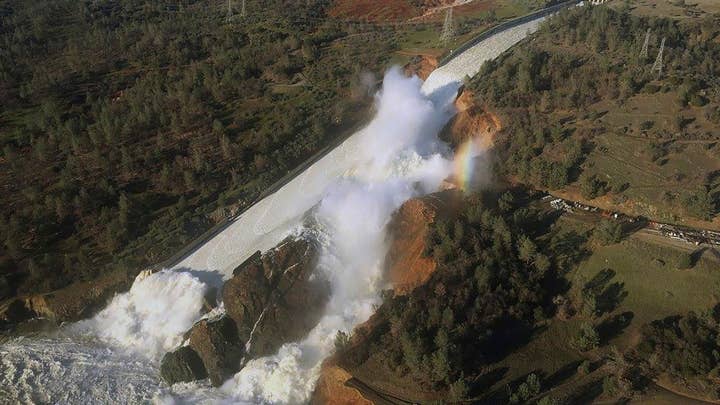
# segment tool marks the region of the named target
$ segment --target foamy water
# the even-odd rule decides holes
[[[411,197],[435,191],[453,168],[445,148],[437,139],[437,133],[452,115],[452,102],[462,79],[475,74],[483,61],[495,57],[537,26],[532,21],[524,30],[521,26],[491,38],[492,52],[484,48],[484,42],[465,52],[476,57],[437,70],[424,85],[418,78],[404,78],[398,68],[387,73],[378,102],[378,113],[371,123],[273,195],[259,202],[222,232],[171,269],[138,279],[128,293],[118,295],[95,318],[63,328],[51,337],[18,339],[0,346],[0,402],[15,403],[259,403],[304,403],[313,390],[321,362],[332,350],[336,331],[348,331],[368,318],[379,303],[381,264],[386,252],[384,244],[385,228],[393,211]],[[321,242],[323,249],[317,270],[331,280],[332,294],[323,318],[304,340],[283,345],[275,355],[250,361],[245,368],[218,389],[210,387],[207,381],[168,386],[159,379],[159,362],[162,354],[182,343],[182,335],[202,315],[202,298],[209,286],[218,286],[231,275],[234,268],[256,250],[267,250],[300,228],[309,209],[315,228],[306,230]]]
[[[437,139],[438,132],[452,115],[454,95],[443,99],[432,99],[421,93],[421,82],[416,78],[408,79],[396,68],[386,75],[376,117],[369,126],[359,154],[361,164],[329,187],[314,214],[323,248],[318,268],[331,283],[332,295],[324,316],[304,341],[284,345],[276,355],[253,360],[221,388],[232,397],[246,401],[269,403],[302,403],[308,401],[318,377],[321,361],[333,351],[335,337],[338,331],[350,332],[357,325],[368,319],[380,302],[382,263],[386,254],[385,229],[394,211],[408,198],[437,190],[443,180],[450,174],[451,162],[444,156],[448,150]]]

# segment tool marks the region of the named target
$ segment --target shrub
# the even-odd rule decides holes
[[[334,345],[337,352],[343,351],[349,344],[350,337],[346,332],[338,330],[336,336],[335,335]]]
[[[581,192],[583,197],[591,200],[603,195],[607,192],[607,183],[601,180],[595,175],[588,175],[581,178],[580,186]]]
[[[465,382],[463,377],[461,377],[452,384],[451,385],[449,391],[450,396],[453,400],[457,401],[467,397],[469,392],[469,388]]]
[[[613,396],[618,392],[618,382],[615,376],[608,375],[603,378],[602,388],[604,393],[608,395]]]
[[[621,242],[622,236],[622,226],[620,222],[609,220],[604,220],[594,229],[593,235],[600,243],[604,245],[608,245]]]
[[[577,369],[577,372],[582,375],[586,375],[590,373],[591,371],[591,364],[589,360],[585,360],[580,363],[580,364]]]
[[[688,214],[694,217],[705,220],[712,220],[713,217],[716,211],[716,205],[709,193],[705,190],[699,190],[694,193],[686,194],[683,198],[683,203]]]
[[[581,326],[580,330],[578,334],[573,343],[579,350],[583,351],[587,351],[595,349],[598,347],[600,342],[599,335],[593,326],[589,322],[584,322]]]
[[[510,403],[523,403],[540,394],[541,390],[541,386],[540,381],[537,375],[532,372],[523,383],[518,387],[517,392],[510,395]]]
[[[682,252],[678,258],[678,268],[681,269],[687,269],[691,268],[693,264],[692,255],[691,253]]]

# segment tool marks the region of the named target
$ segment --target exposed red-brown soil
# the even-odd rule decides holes
[[[456,0],[425,0],[419,5],[413,5],[411,1],[407,0],[336,0],[333,6],[329,11],[329,15],[336,18],[380,22],[391,22],[402,21],[415,18],[420,18],[431,17],[436,14],[436,9],[453,4]],[[465,11],[474,11],[488,9],[494,0],[482,0],[484,1],[474,2],[458,7],[458,9]]]
[[[453,13],[456,16],[471,15],[476,15],[480,13],[494,8],[495,4],[495,0],[475,0],[468,3],[453,7]],[[443,19],[445,10],[447,5],[454,3],[454,1],[428,1],[425,3],[437,3],[433,6],[425,8],[423,13],[416,17],[412,18],[413,21],[434,21]]]
[[[337,0],[334,5],[329,11],[330,16],[337,18],[356,20],[363,20],[379,22],[388,21],[399,21],[411,18],[421,14],[421,10],[411,5],[408,0],[387,0],[383,1],[371,0]]]
[[[373,402],[365,398],[358,390],[345,384],[354,377],[344,369],[329,361],[324,363],[311,400],[311,404],[316,405],[334,404],[341,405],[372,405]]]
[[[417,55],[412,58],[404,67],[404,71],[407,76],[418,75],[423,81],[428,79],[429,75],[438,67],[438,61],[435,56],[427,55]]]
[[[494,145],[495,135],[503,128],[499,117],[491,112],[485,110],[480,106],[476,105],[472,92],[464,89],[462,93],[458,98],[455,103],[458,112],[451,123],[448,134],[451,141],[455,145],[459,145],[472,138],[477,146],[482,150],[490,149]]]
[[[430,256],[426,255],[426,240],[431,225],[437,217],[449,217],[455,211],[454,207],[459,200],[457,191],[449,190],[443,192],[409,200],[403,204],[395,214],[389,225],[389,233],[390,245],[386,259],[386,279],[393,287],[396,294],[407,294],[415,288],[427,281],[435,270],[437,265],[436,261]]]

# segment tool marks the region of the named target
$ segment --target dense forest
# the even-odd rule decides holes
[[[619,6],[619,10],[608,7],[584,7],[559,14],[542,27],[537,37],[494,61],[487,63],[471,85],[478,103],[502,115],[504,128],[498,148],[502,164],[495,168],[503,174],[540,188],[558,190],[572,184],[588,201],[610,193],[620,203],[630,196],[648,204],[671,207],[676,218],[684,216],[710,221],[720,209],[720,181],[711,168],[719,157],[717,127],[720,123],[720,32],[715,15],[688,22],[663,18],[637,16]],[[696,154],[706,156],[713,161],[701,168],[678,164],[671,158],[690,159],[689,150],[693,145],[705,146]],[[662,39],[664,44],[662,71],[652,70]],[[641,54],[647,32],[650,52]],[[623,152],[634,153],[630,159]],[[628,172],[634,165],[637,172]]]
[[[226,2],[143,0],[89,1],[32,1],[2,0],[0,6],[0,183],[3,189],[0,199],[0,299],[9,295],[53,290],[78,280],[89,280],[111,269],[137,270],[162,260],[223,217],[251,203],[265,189],[291,169],[362,120],[372,102],[365,73],[381,73],[395,45],[392,33],[383,28],[364,27],[364,31],[325,18],[329,0],[307,1],[302,8],[288,0],[247,1],[247,15],[242,17],[239,2],[229,17]]]

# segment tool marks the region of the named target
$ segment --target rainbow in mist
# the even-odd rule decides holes
[[[468,190],[473,183],[473,175],[475,171],[475,159],[479,154],[479,149],[474,140],[471,138],[459,146],[455,155],[454,164],[454,175],[459,188],[463,190]]]

